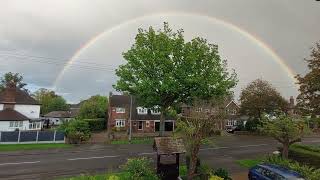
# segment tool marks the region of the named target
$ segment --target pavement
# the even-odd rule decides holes
[[[151,145],[110,145],[96,144],[94,145],[82,145],[67,149],[62,149],[30,151],[4,152],[0,152],[0,179],[13,180],[22,179],[26,180],[31,179],[57,179],[65,177],[76,176],[83,174],[93,174],[111,172],[115,172],[119,170],[120,165],[124,164],[129,157],[146,156],[152,158],[155,163],[155,155]],[[235,162],[236,160],[260,157],[276,150],[279,145],[277,142],[270,138],[258,136],[229,136],[227,137],[219,137],[214,140],[214,145],[206,146],[202,147],[200,151],[200,159],[205,163],[214,168],[225,168],[232,174],[235,180],[239,180],[246,179],[247,169],[239,166]],[[313,144],[320,144],[320,137],[304,138],[302,143]]]

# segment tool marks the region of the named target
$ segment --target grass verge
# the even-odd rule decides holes
[[[0,144],[0,151],[11,151],[28,150],[44,150],[48,149],[63,148],[69,148],[73,146],[69,144],[64,144],[60,143],[56,144],[51,143],[53,144]]]
[[[250,168],[262,162],[262,159],[260,158],[256,159],[247,159],[237,160],[236,163],[243,167],[248,168]]]

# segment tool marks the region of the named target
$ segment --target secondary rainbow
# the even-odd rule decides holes
[[[238,33],[245,37],[264,50],[268,54],[272,57],[271,59],[275,61],[288,75],[294,84],[295,82],[295,74],[288,66],[284,61],[274,50],[261,40],[257,37],[251,34],[245,30],[229,22],[213,17],[201,14],[192,13],[178,12],[167,12],[165,13],[158,13],[142,16],[129,20],[117,25],[110,28],[98,34],[85,43],[80,49],[76,51],[76,52],[66,64],[62,70],[58,75],[54,82],[53,86],[55,89],[59,82],[70,67],[85,50],[102,38],[106,38],[111,35],[115,31],[127,26],[138,21],[151,17],[162,16],[167,17],[171,16],[194,17],[206,18],[208,22],[220,25]]]

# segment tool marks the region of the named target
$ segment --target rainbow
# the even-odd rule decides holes
[[[70,67],[79,57],[85,50],[95,43],[101,38],[105,38],[109,36],[114,32],[118,30],[131,24],[149,17],[163,16],[167,17],[169,16],[198,17],[206,19],[208,22],[220,25],[231,30],[236,32],[243,36],[264,50],[268,54],[269,54],[276,63],[286,72],[291,80],[295,85],[295,74],[288,66],[284,61],[274,50],[261,40],[257,37],[251,34],[242,28],[233,24],[214,17],[209,16],[200,14],[193,13],[175,12],[168,12],[164,13],[158,13],[142,16],[129,20],[117,25],[110,28],[98,34],[85,43],[80,49],[76,51],[76,52],[66,64],[55,80],[53,86],[55,88],[66,72]]]

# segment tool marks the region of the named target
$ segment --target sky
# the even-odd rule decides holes
[[[138,28],[147,28],[151,26],[161,28],[164,22],[168,22],[174,30],[184,29],[186,41],[199,36],[205,38],[211,43],[219,45],[219,52],[222,58],[227,60],[229,70],[234,69],[238,75],[239,83],[234,90],[236,101],[243,88],[254,79],[261,78],[270,82],[285,97],[295,96],[299,93],[293,76],[297,74],[304,74],[308,71],[304,58],[309,58],[310,50],[320,38],[320,2],[313,0],[199,0],[113,0],[27,0],[23,1],[15,0],[0,0],[0,76],[9,71],[20,73],[28,85],[29,90],[34,91],[40,88],[52,89],[64,97],[70,103],[76,103],[95,94],[107,95],[111,92],[116,92],[111,86],[116,83],[115,69],[121,64],[126,63],[121,54],[128,50],[134,42],[134,38],[137,33]]]

